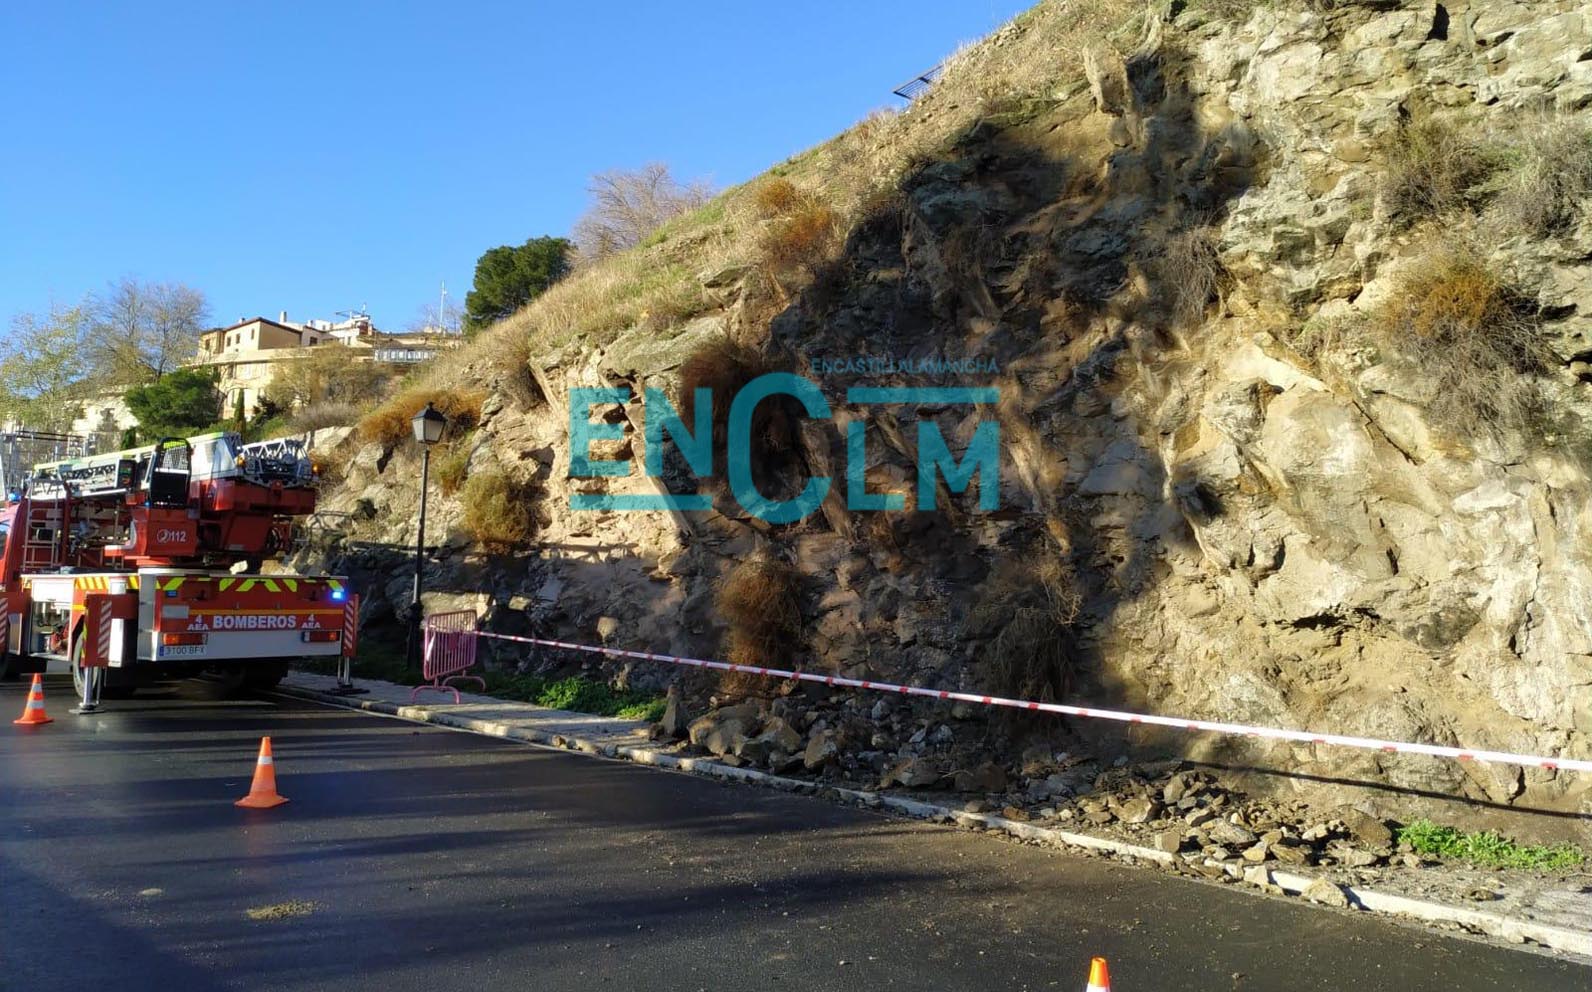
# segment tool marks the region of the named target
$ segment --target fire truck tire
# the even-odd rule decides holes
[[[100,684],[100,699],[132,699],[132,694],[137,693],[139,686],[135,685],[130,675],[123,675],[119,670],[105,669],[105,677]],[[72,650],[72,690],[80,700],[83,695],[83,667],[78,664],[83,658],[83,639],[78,639],[78,646]]]
[[[101,699],[130,699],[136,692],[136,685],[131,682],[130,678],[117,671],[107,669],[100,690]],[[84,647],[84,643],[80,637],[70,660],[70,668],[75,693],[80,699],[83,691],[83,671],[80,662]]]
[[[283,661],[261,663],[250,667],[246,672],[244,684],[246,688],[254,690],[266,690],[274,688],[286,677],[289,667],[289,662]]]

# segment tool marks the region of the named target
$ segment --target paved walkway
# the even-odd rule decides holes
[[[562,746],[583,742],[600,747],[628,747],[649,743],[649,722],[628,720],[560,710],[460,691],[461,703],[454,704],[452,693],[424,692],[411,704],[412,687],[378,680],[359,678],[355,684],[369,692],[345,699],[349,705],[431,723],[512,738]],[[302,672],[292,672],[279,688],[295,695],[303,692],[328,693],[337,688],[335,677]]]

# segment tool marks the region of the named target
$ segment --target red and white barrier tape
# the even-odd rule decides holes
[[[1135,724],[1154,725],[1190,731],[1200,731],[1398,753],[1410,753],[1467,761],[1505,764],[1568,771],[1592,772],[1592,760],[1557,758],[1311,732],[1145,714],[1056,703],[1045,703],[792,671],[652,653],[586,645],[477,630],[476,636],[541,646],[641,660],[811,682],[829,686],[853,688]]]

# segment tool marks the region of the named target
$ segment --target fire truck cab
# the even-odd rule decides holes
[[[217,675],[228,688],[273,686],[297,657],[352,658],[357,636],[358,601],[341,577],[263,573],[260,566],[290,550],[294,519],[314,511],[317,470],[296,438],[246,444],[234,433],[220,432],[189,438],[169,438],[141,448],[36,463],[8,492],[0,520],[0,667],[19,673],[42,671],[52,659],[68,664],[81,700],[80,712],[93,712],[102,694],[127,694],[144,682],[203,674]],[[0,471],[10,475],[5,456],[18,450],[13,434],[0,439]]]

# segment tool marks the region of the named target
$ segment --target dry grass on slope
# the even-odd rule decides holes
[[[390,447],[396,446],[413,437],[411,419],[429,403],[447,418],[449,437],[455,437],[474,429],[479,423],[486,394],[478,389],[460,389],[437,387],[413,386],[404,390],[369,413],[358,423],[361,438]]]
[[[1540,381],[1553,359],[1542,336],[1535,306],[1518,295],[1478,257],[1465,251],[1437,250],[1410,269],[1396,293],[1369,316],[1372,337],[1409,363],[1427,382],[1433,419],[1460,434],[1530,430],[1543,412],[1544,404]]]
[[[784,271],[777,284],[787,292],[813,272],[881,193],[896,189],[904,175],[951,144],[980,119],[1029,99],[1051,100],[1080,88],[1086,50],[1127,51],[1141,36],[1145,6],[1135,0],[1047,0],[979,42],[965,47],[949,59],[937,84],[903,111],[876,113],[835,138],[775,166],[766,176],[726,191],[701,208],[671,220],[636,248],[578,270],[519,312],[479,336],[460,357],[439,362],[425,382],[454,382],[476,356],[490,356],[495,366],[518,375],[527,357],[547,355],[566,345],[603,346],[629,328],[644,325],[665,328],[704,313],[715,305],[700,284],[702,274],[737,265],[771,265]]]
[[[735,664],[760,667],[788,665],[798,647],[802,624],[799,576],[790,565],[768,556],[756,556],[739,563],[720,583],[717,598],[718,611],[728,625],[724,647],[727,660]],[[767,681],[754,676],[726,672],[721,682],[721,690],[733,696],[743,695]]]

